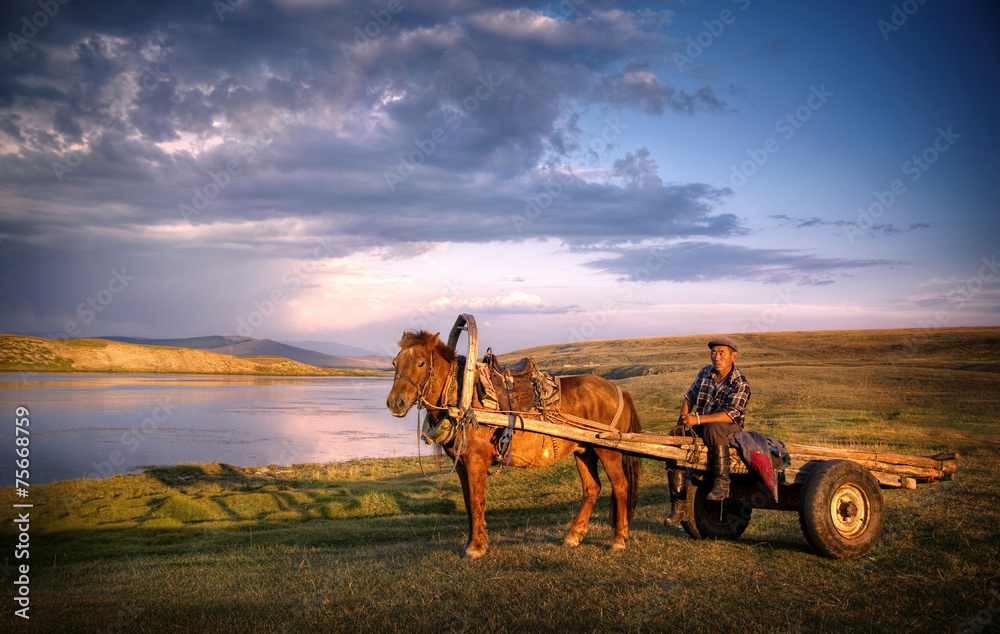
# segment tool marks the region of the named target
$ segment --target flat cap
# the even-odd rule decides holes
[[[730,348],[734,351],[738,352],[739,346],[736,341],[730,338],[726,337],[722,337],[711,340],[708,344],[708,348],[712,348],[716,346],[726,346]]]

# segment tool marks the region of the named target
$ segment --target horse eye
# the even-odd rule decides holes
[[[421,360],[418,364],[418,367],[424,367],[425,363],[425,362]]]

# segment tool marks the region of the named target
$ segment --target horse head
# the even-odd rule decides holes
[[[392,362],[395,372],[394,381],[386,402],[387,407],[394,417],[404,417],[415,403],[425,402],[434,404],[439,401],[447,380],[451,373],[451,365],[455,360],[455,352],[439,340],[439,333],[432,334],[424,331],[406,331],[399,342],[400,351]]]

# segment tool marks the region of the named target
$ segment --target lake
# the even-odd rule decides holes
[[[392,379],[365,377],[251,377],[247,376],[0,373],[0,411],[7,423],[0,427],[0,447],[11,463],[0,467],[0,487],[14,485],[15,411],[22,406],[30,411],[30,484],[86,477],[97,478],[134,472],[146,466],[214,462],[243,466],[336,462],[362,458],[416,456],[416,414],[400,419],[392,417],[384,405]]]

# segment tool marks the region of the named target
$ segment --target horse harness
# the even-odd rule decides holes
[[[465,451],[467,428],[470,424],[474,427],[478,425],[473,410],[462,410],[456,405],[451,407],[452,393],[456,394],[453,401],[458,404],[458,360],[450,363],[451,368],[444,390],[444,406],[433,405],[426,398],[425,391],[434,376],[434,355],[430,354],[428,363],[430,367],[427,375],[419,385],[409,377],[400,373],[397,366],[393,380],[402,379],[414,386],[417,390],[417,396],[410,402],[417,405],[418,462],[424,478],[433,479],[424,470],[420,448],[421,440],[427,443],[444,444],[454,439],[455,458],[451,471],[439,479],[449,478],[457,467],[458,458]],[[430,428],[429,410],[447,411],[448,415],[439,419],[436,426]],[[420,409],[428,410],[428,415],[421,426]],[[451,419],[457,420],[457,429],[452,427]]]
[[[553,377],[538,370],[530,358],[523,359],[508,369],[501,366],[489,349],[477,371],[477,386],[482,400],[487,401],[496,412],[508,414],[509,424],[493,437],[494,461],[499,463],[501,468],[509,465],[512,454],[513,434],[524,413],[538,411],[546,420],[579,428],[618,432],[617,425],[624,410],[624,399],[622,389],[615,384],[618,398],[617,410],[610,424],[601,424],[560,411],[558,406],[562,388],[561,377]],[[477,429],[478,423],[473,408],[464,409],[459,406],[459,382],[460,366],[468,359],[460,356],[451,363],[441,405],[434,405],[427,400],[425,393],[434,376],[434,354],[429,356],[430,370],[420,385],[396,369],[395,378],[407,381],[417,389],[417,395],[412,402],[417,405],[418,427],[418,459],[420,439],[428,444],[445,444],[454,440],[455,465],[466,447],[468,428]],[[431,427],[430,410],[447,413]],[[558,456],[558,438],[549,435],[554,456]],[[429,410],[421,426],[419,409]]]

